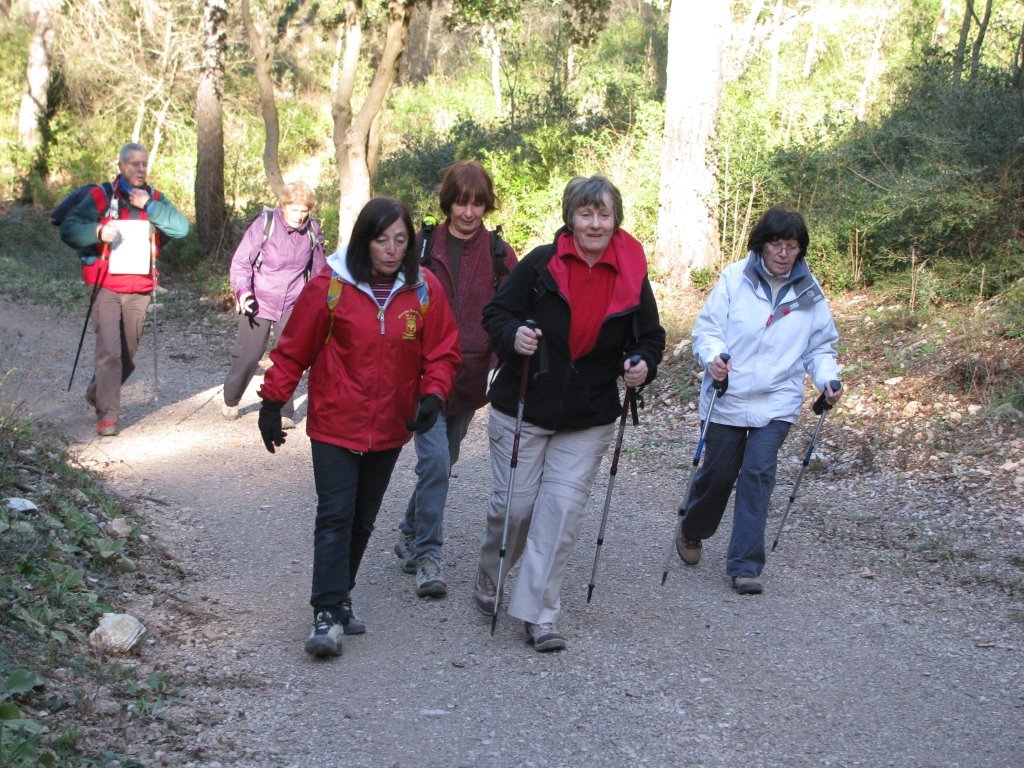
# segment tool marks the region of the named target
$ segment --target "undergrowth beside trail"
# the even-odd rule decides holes
[[[4,606],[0,616],[0,765],[11,768],[42,765],[99,766],[118,760],[122,767],[139,764],[108,751],[93,755],[80,741],[79,727],[92,716],[131,712],[133,717],[152,716],[170,683],[160,674],[138,681],[130,665],[96,655],[88,646],[88,635],[104,612],[118,612],[123,590],[144,591],[151,576],[168,573],[169,566],[147,536],[127,501],[109,493],[94,475],[76,464],[59,436],[24,419],[0,385],[0,598]]]

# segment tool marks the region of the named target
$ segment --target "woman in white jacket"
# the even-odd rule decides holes
[[[828,382],[839,379],[835,345],[839,338],[826,298],[805,261],[809,235],[801,213],[779,204],[767,210],[749,234],[747,258],[725,268],[697,318],[693,333],[694,356],[706,370],[701,401],[701,419],[707,418],[713,382],[729,377],[727,393],[716,401],[705,444],[705,460],[696,473],[689,496],[685,501],[675,546],[684,563],[695,566],[700,560],[702,541],[716,532],[735,484],[736,494],[732,535],[729,543],[726,570],[738,594],[759,594],[763,588],[759,578],[766,559],[764,535],[770,498],[775,485],[778,453],[792,424],[797,420],[803,400],[805,371],[833,405],[842,391],[833,392]]]

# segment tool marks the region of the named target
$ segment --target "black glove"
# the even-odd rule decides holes
[[[259,414],[258,425],[266,449],[271,453],[275,453],[275,445],[280,446],[284,444],[286,437],[282,429],[282,422],[281,411],[283,402],[263,400]]]
[[[441,400],[436,394],[427,394],[421,398],[419,404],[415,421],[406,421],[406,428],[410,431],[420,434],[424,434],[432,428],[436,421],[441,407]]]

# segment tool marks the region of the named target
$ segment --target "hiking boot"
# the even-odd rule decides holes
[[[398,558],[402,560],[402,570],[408,574],[413,574],[417,572],[417,559],[413,550],[414,536],[400,531],[399,539],[395,545],[393,550]]]
[[[343,627],[343,633],[346,635],[357,635],[365,633],[366,629],[365,623],[355,615],[350,596],[341,601],[341,619]]]
[[[321,610],[315,614],[311,632],[304,646],[305,653],[315,657],[338,656],[342,654],[341,638],[343,633],[343,625],[337,621],[332,613],[326,610]]]
[[[281,430],[288,430],[295,429],[296,425],[294,419],[287,417],[282,416],[281,421]]]
[[[417,581],[416,594],[420,597],[444,597],[447,593],[447,588],[443,577],[441,561],[429,555],[419,559],[416,577]]]
[[[239,411],[238,406],[231,406],[224,403],[221,408],[221,414],[225,420],[232,421],[239,418]]]
[[[116,436],[118,432],[117,426],[115,421],[102,421],[97,424],[96,431],[98,436]]]
[[[533,624],[529,622],[524,622],[529,641],[537,652],[546,652],[565,649],[567,645],[565,638],[557,629],[553,623],[547,623]]]
[[[745,595],[761,594],[763,590],[763,586],[761,582],[757,577],[741,576],[733,577],[733,588],[738,594]]]
[[[701,557],[702,541],[699,539],[691,539],[684,536],[681,528],[675,543],[677,552],[684,563],[688,565],[695,565],[699,563]]]
[[[493,582],[489,576],[482,568],[478,567],[473,594],[475,604],[480,612],[487,616],[493,616],[496,596],[496,588]]]

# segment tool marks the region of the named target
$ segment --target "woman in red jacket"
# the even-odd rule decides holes
[[[309,370],[306,429],[311,441],[314,479],[318,498],[311,603],[314,613],[313,627],[304,649],[313,656],[341,655],[341,634],[361,634],[366,627],[353,615],[350,592],[401,447],[410,440],[412,431],[424,432],[431,427],[451,388],[460,360],[456,325],[446,297],[434,275],[420,270],[414,246],[415,232],[409,212],[397,200],[376,197],[357,216],[346,251],[341,249],[327,259],[328,267],[304,286],[276,349],[259,393],[263,401],[258,424],[266,447],[271,453],[286,440],[281,427],[281,407],[291,396],[305,370]]]

